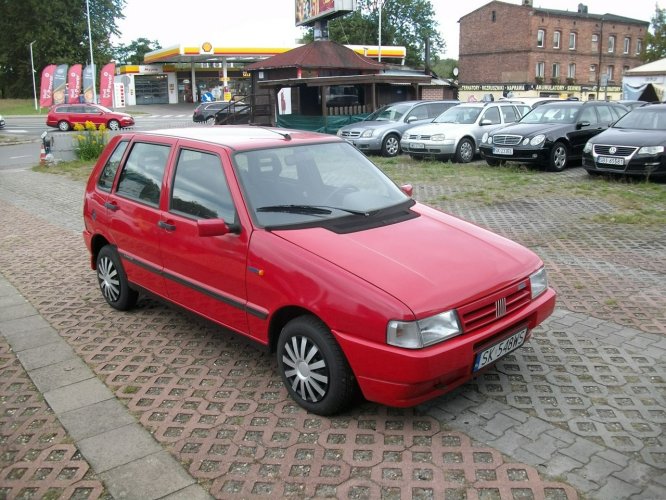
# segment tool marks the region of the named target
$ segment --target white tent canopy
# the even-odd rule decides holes
[[[666,88],[666,58],[664,58],[632,69],[625,72],[622,83],[624,99],[654,101],[663,101]]]

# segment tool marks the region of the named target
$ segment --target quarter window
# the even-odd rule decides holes
[[[235,222],[235,211],[231,196],[220,160],[216,155],[192,150],[182,150],[179,155],[174,178],[172,194],[170,204],[170,211],[189,217],[197,219],[222,219],[231,224]]]
[[[162,182],[170,147],[165,145],[145,143],[136,143],[131,149],[118,183],[117,194],[157,207],[159,204]]]
[[[545,33],[545,31],[541,29],[540,28],[537,32],[537,47],[544,47]]]
[[[576,48],[576,33],[572,32],[569,36],[569,50],[575,50]]]

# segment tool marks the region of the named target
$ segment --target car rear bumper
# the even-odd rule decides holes
[[[407,407],[419,404],[450,391],[486,370],[492,363],[478,371],[473,371],[476,356],[489,347],[507,338],[524,328],[528,329],[526,340],[530,338],[532,329],[544,321],[554,311],[556,295],[552,288],[548,290],[522,310],[511,316],[497,321],[488,327],[424,349],[416,350],[403,349],[368,342],[339,332],[335,333],[355,375],[365,398],[388,406]]]

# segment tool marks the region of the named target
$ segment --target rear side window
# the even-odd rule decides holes
[[[103,168],[97,183],[97,186],[104,191],[110,192],[112,187],[115,176],[119,165],[127,147],[129,141],[121,141],[116,147]]]
[[[169,153],[170,146],[147,143],[135,143],[130,152],[118,182],[117,194],[157,207],[159,203],[162,181]]]
[[[501,106],[501,110],[503,119],[505,123],[510,123],[515,122],[518,118],[516,115],[515,107],[511,106]]]
[[[174,178],[170,207],[170,211],[178,214],[197,219],[223,219],[230,224],[235,223],[235,212],[230,191],[227,184],[220,160],[216,155],[197,151],[184,149],[180,152]]]

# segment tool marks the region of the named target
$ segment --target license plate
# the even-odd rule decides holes
[[[422,143],[412,143],[414,142],[410,143],[410,148],[413,149],[424,149],[425,147],[426,146]]]
[[[612,157],[606,157],[600,156],[597,161],[601,164],[616,165],[623,166],[624,164],[624,158]]]
[[[504,155],[513,155],[513,148],[512,148],[493,147],[493,154]]]
[[[485,366],[494,362],[511,352],[519,348],[524,343],[527,332],[527,328],[524,328],[506,339],[484,350],[477,355],[474,366],[473,371],[477,371]]]

